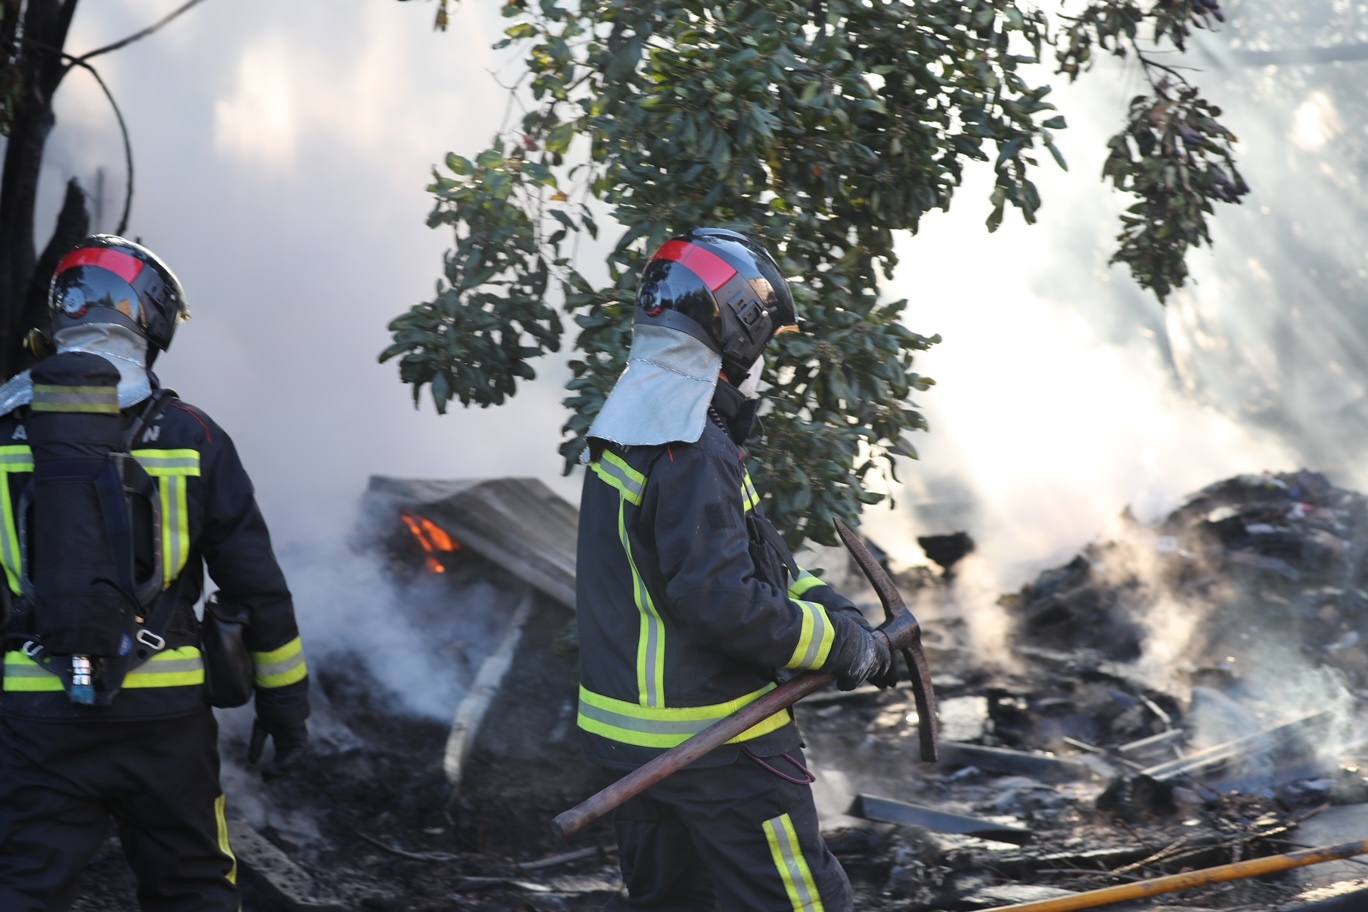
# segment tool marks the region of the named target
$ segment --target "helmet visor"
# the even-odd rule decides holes
[[[108,322],[113,314],[121,316],[138,329],[144,330],[148,322],[141,300],[132,286],[118,275],[98,267],[85,266],[68,269],[55,277],[51,285],[49,303],[54,318],[64,318],[71,321]]]

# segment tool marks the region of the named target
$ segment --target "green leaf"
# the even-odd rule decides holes
[[[1059,167],[1063,170],[1068,171],[1068,166],[1066,160],[1062,153],[1058,148],[1056,144],[1046,139],[1045,145]]]
[[[568,122],[559,125],[552,129],[546,138],[546,148],[551,152],[561,154],[567,152],[576,132],[576,126],[574,122]]]

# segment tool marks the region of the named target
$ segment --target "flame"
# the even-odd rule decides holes
[[[437,554],[461,551],[462,545],[448,534],[444,529],[425,517],[402,513],[401,518],[411,533],[421,546],[426,556],[426,566],[431,573],[442,574],[446,572],[446,568],[438,558]]]

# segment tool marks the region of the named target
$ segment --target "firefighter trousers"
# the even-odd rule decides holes
[[[732,765],[683,770],[627,802],[613,815],[627,897],[610,903],[608,910],[650,910],[656,912],[847,912],[853,907],[847,876],[822,839],[810,786],[802,781],[805,773],[800,750],[761,760],[742,753]]]
[[[138,902],[144,912],[239,912],[240,899],[236,884],[236,863],[230,848],[218,776],[217,725],[207,706],[201,713],[166,720],[50,722],[0,715],[0,908],[8,912],[59,912],[74,903],[84,868],[108,836],[111,819],[138,883]]]

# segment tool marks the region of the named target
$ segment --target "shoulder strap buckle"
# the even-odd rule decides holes
[[[144,627],[139,629],[135,637],[138,643],[149,648],[155,652],[161,651],[166,646],[166,641],[164,637]]]

